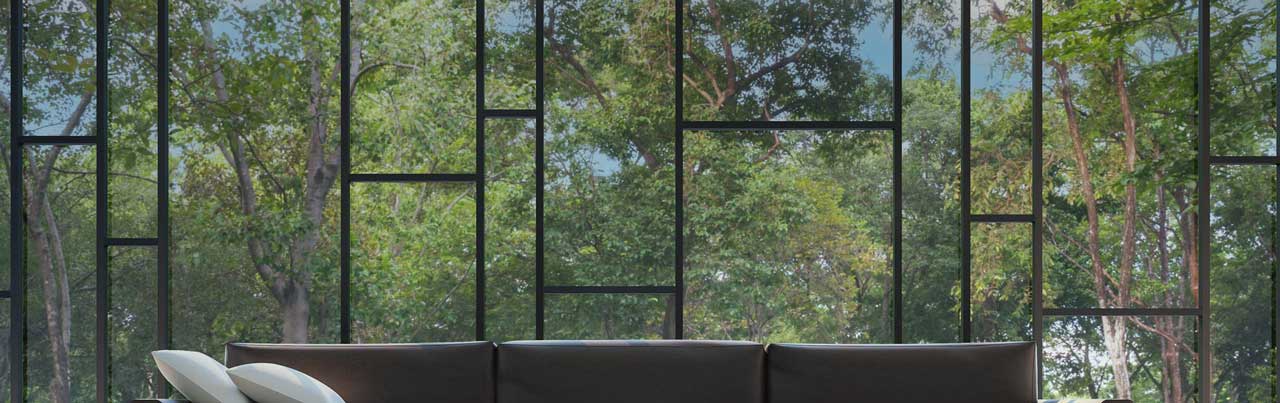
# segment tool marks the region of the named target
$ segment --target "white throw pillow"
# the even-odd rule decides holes
[[[261,403],[345,403],[339,395],[326,385],[306,374],[288,367],[269,363],[256,363],[242,365],[229,369],[227,373],[240,391],[255,401]]]
[[[212,358],[200,352],[171,350],[152,351],[152,356],[162,374],[181,394],[195,403],[249,403],[249,401],[238,389],[227,374],[225,366]]]

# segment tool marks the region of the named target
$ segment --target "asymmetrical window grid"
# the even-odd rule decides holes
[[[1280,325],[1277,238],[1280,190],[1277,72],[1277,3],[1270,0],[976,0],[933,2],[922,0],[11,0],[3,33],[4,190],[7,289],[2,291],[0,400],[18,402],[106,402],[169,394],[147,352],[177,347],[219,356],[225,342],[385,343],[471,340],[672,338],[831,343],[1038,342],[1043,397],[1127,397],[1139,402],[1275,402],[1277,394],[1276,336]]]

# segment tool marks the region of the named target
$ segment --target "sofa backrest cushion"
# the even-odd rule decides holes
[[[771,344],[768,349],[768,394],[770,403],[875,403],[884,402],[907,403],[1034,403],[1036,399],[1036,353],[1034,343],[994,343],[990,344],[876,345],[827,345]]]
[[[502,403],[746,403],[762,403],[764,392],[764,347],[760,344],[745,342],[685,341],[665,340],[661,341],[536,341],[503,343],[498,346],[498,400]]]
[[[251,363],[273,363],[296,369],[322,382],[334,390],[348,403],[422,402],[441,403],[494,403],[494,345],[489,342],[463,342],[458,343],[315,345],[263,344],[233,343],[226,346],[226,361],[228,367]]]

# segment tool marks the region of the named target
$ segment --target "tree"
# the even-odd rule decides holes
[[[842,343],[892,341],[892,137],[889,131],[684,132],[684,155],[675,155],[675,11],[685,13],[684,118],[691,120],[891,120],[890,2],[698,0],[677,11],[668,0],[568,0],[546,3],[545,265],[548,285],[674,285],[676,202],[685,208],[686,337]],[[171,213],[174,323],[201,323],[174,328],[175,346],[218,354],[224,341],[336,342],[338,301],[337,113],[339,84],[353,94],[351,162],[355,173],[474,173],[476,157],[474,2],[366,0],[352,2],[352,82],[339,83],[337,2],[183,0],[171,4]],[[1030,3],[979,1],[974,10],[976,60],[973,95],[973,213],[1026,214],[1034,196],[1045,201],[1045,300],[1054,307],[1189,307],[1198,303],[1195,184],[1195,6],[1179,1],[1047,2],[1045,19],[1045,195],[1030,193]],[[1183,402],[1194,397],[1195,329],[1213,328],[1214,392],[1226,401],[1260,401],[1271,398],[1271,360],[1267,278],[1275,264],[1274,172],[1224,168],[1214,176],[1213,323],[1178,317],[1054,317],[1045,323],[1047,395],[1128,396],[1140,401]],[[98,287],[108,287],[113,399],[147,394],[156,374],[140,370],[153,343],[154,264],[149,249],[111,247],[108,284],[96,284],[92,248],[94,160],[87,147],[43,146],[4,152],[25,152],[29,303],[28,350],[33,401],[92,401],[94,297]],[[474,337],[477,189],[469,184],[359,183],[352,184],[353,337],[358,342],[463,340]],[[922,0],[905,3],[908,62],[903,73],[904,324],[908,342],[959,339],[959,116],[958,4]],[[485,124],[486,337],[497,340],[534,337],[535,131],[530,120],[488,120]],[[155,229],[155,2],[113,1],[108,118],[108,214],[112,236],[150,236]],[[1227,0],[1214,3],[1214,153],[1255,154],[1274,148],[1273,39],[1275,11]],[[86,2],[50,0],[30,4],[26,122],[33,134],[93,134],[93,13]],[[1030,226],[1023,224],[983,224],[972,227],[973,330],[978,340],[1030,339]],[[550,295],[546,299],[548,338],[653,338],[674,335],[675,301],[663,295]],[[486,5],[486,100],[488,108],[533,108],[533,2],[514,0]],[[685,200],[675,200],[675,173],[682,173]]]

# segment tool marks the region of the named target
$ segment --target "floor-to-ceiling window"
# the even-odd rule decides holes
[[[1277,91],[1277,2],[1270,0],[302,0],[14,0],[6,2],[0,96],[5,174],[0,279],[0,401],[107,402],[168,393],[146,353],[159,347],[198,350],[217,357],[228,341],[351,343],[590,338],[738,339],[765,342],[884,343],[1034,341],[1039,343],[1044,397],[1128,397],[1140,402],[1276,402],[1280,179]]]

